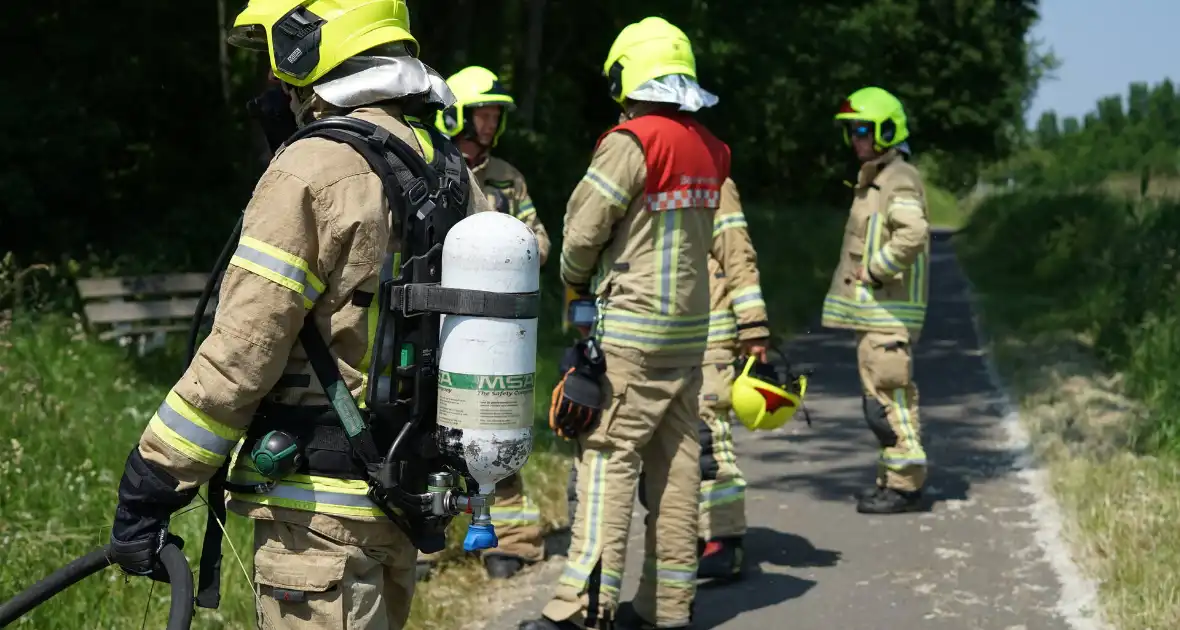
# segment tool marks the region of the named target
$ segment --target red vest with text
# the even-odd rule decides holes
[[[655,113],[637,117],[618,125],[606,133],[625,131],[637,138],[643,149],[647,170],[645,200],[648,211],[663,211],[694,207],[716,209],[720,204],[721,186],[730,174],[730,148],[689,114],[677,112],[671,114]]]

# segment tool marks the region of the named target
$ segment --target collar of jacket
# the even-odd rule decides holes
[[[490,161],[490,152],[485,152],[483,157],[479,163],[470,167],[473,174],[479,175],[482,171],[486,169]],[[470,156],[465,153],[463,153],[465,161],[469,161]]]
[[[857,181],[857,188],[862,188],[871,187],[878,175],[897,159],[904,159],[901,152],[897,148],[892,148],[882,155],[868,162],[863,163],[860,168]]]

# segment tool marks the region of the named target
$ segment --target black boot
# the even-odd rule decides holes
[[[700,552],[700,558],[698,566],[697,577],[702,578],[722,580],[735,580],[741,577],[744,553],[742,538],[738,537],[726,537],[712,540],[705,544]]]
[[[862,497],[857,505],[857,512],[865,514],[892,514],[921,511],[924,507],[921,490],[911,492],[901,491],[890,488],[884,488],[880,492]]]
[[[519,557],[501,554],[484,554],[483,560],[488,576],[494,579],[506,579],[513,576],[523,569],[526,564],[524,560]]]
[[[523,621],[518,626],[518,630],[581,630],[581,628],[572,622],[568,621],[554,621],[542,616],[536,619]]]
[[[875,484],[870,488],[863,490],[856,495],[857,501],[866,501],[872,499],[882,492],[884,488]]]

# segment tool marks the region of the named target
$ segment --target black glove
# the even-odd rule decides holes
[[[601,381],[605,373],[605,360],[595,339],[591,337],[580,341],[566,350],[560,365],[561,379],[553,391],[549,416],[550,427],[561,438],[572,439],[593,426],[601,416],[602,406],[602,390]]]
[[[164,575],[158,559],[160,550],[169,542],[183,548],[183,539],[167,532],[170,515],[185,506],[197,495],[197,488],[181,492],[174,490],[178,483],[171,475],[144,460],[137,446],[128,456],[124,473],[119,485],[119,497],[112,528],[111,538],[112,558],[127,574],[148,576],[161,580]]]

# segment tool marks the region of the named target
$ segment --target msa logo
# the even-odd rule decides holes
[[[286,59],[288,63],[294,63],[304,55],[302,48],[296,48]]]
[[[514,390],[529,389],[533,388],[534,374],[520,374],[518,375],[504,375],[490,376],[480,375],[478,378],[477,389],[482,390]]]

